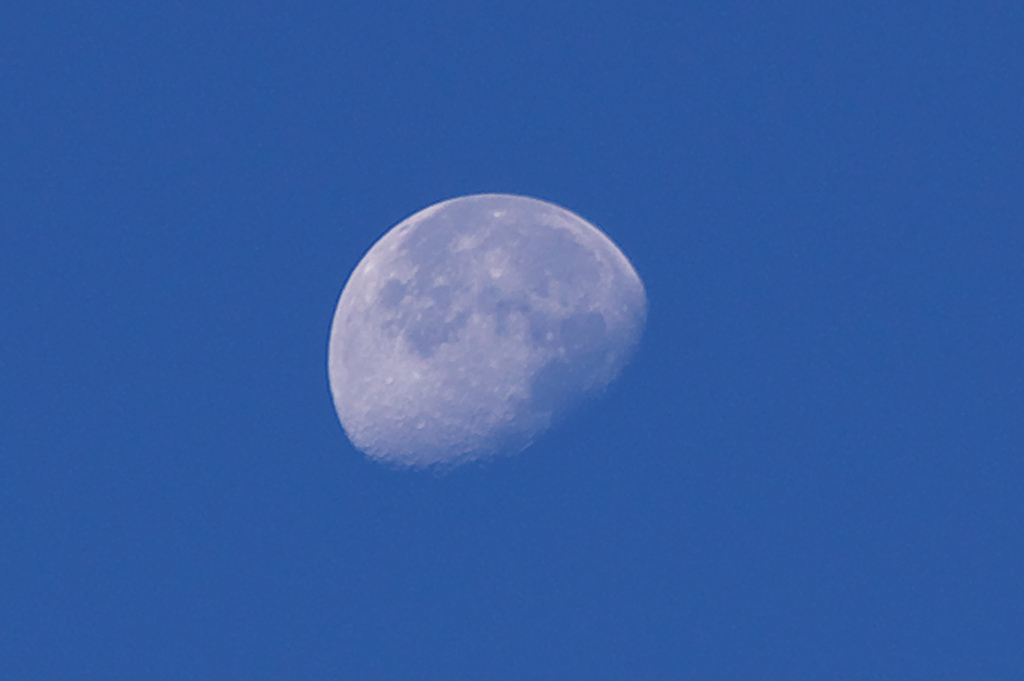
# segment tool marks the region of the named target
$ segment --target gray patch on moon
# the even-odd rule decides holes
[[[625,256],[603,233],[576,215],[550,203],[519,196],[492,194],[462,197],[436,204],[404,220],[381,238],[357,266],[342,292],[332,325],[329,353],[329,375],[336,411],[352,443],[371,457],[411,466],[449,464],[522,449],[577,402],[602,390],[616,377],[638,343],[646,319],[646,297],[642,283]]]

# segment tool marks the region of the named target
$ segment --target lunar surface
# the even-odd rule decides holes
[[[642,282],[626,257],[605,234],[578,216],[551,203],[515,195],[487,194],[450,199],[422,210],[393,227],[368,252],[350,276],[337,305],[330,336],[328,370],[335,409],[351,442],[368,456],[402,466],[452,465],[496,454],[519,452],[576,404],[602,391],[620,372],[639,342],[646,319],[646,296]]]

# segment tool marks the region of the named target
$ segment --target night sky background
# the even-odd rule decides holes
[[[1024,6],[1018,2],[392,2],[11,2],[0,5],[0,679],[23,680],[745,679],[1013,680],[1024,677]],[[636,358],[609,392],[521,454],[443,473],[397,471],[368,461],[349,444],[333,411],[326,375],[327,338],[335,303],[351,269],[386,229],[432,202],[476,192],[513,192],[556,202],[604,229],[629,257],[647,285],[650,321]]]

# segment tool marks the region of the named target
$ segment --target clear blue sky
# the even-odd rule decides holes
[[[736,679],[1020,680],[1024,675],[1024,127],[1024,10],[1019,2],[267,2],[84,3],[11,1],[0,6],[0,678],[13,680]],[[623,248],[645,281],[650,301],[648,330],[636,358],[608,396],[518,456],[437,475],[392,471],[367,461],[349,445],[333,411],[326,379],[326,340],[336,299],[350,270],[385,229],[439,199],[487,190],[525,194],[559,203],[601,227]]]

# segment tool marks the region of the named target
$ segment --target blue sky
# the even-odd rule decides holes
[[[534,3],[13,3],[0,7],[0,676],[12,679],[1019,679],[1024,673],[1024,509],[1023,136],[1024,10],[1010,2]],[[336,300],[352,267],[389,226],[435,201],[476,192],[524,193],[565,206],[608,232],[643,276],[650,303],[647,333],[633,362],[607,396],[519,455],[438,475],[394,471],[367,461],[349,445],[332,409],[326,374],[326,340]]]

